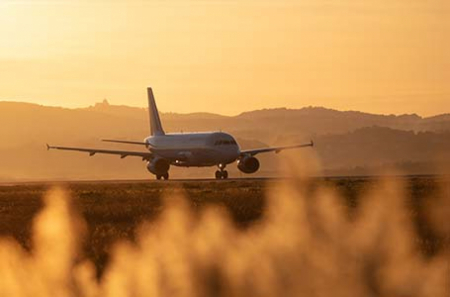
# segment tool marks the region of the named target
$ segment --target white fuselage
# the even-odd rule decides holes
[[[188,167],[191,166],[204,166],[225,165],[233,162],[237,160],[240,154],[240,149],[234,138],[229,134],[221,132],[211,132],[209,133],[183,133],[159,135],[150,136],[143,141],[148,144],[147,148],[155,155],[170,161],[172,165]]]

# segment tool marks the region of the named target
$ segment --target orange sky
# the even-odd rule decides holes
[[[248,110],[277,107],[322,106],[344,110],[352,109],[378,113],[416,113],[427,115],[450,112],[450,0],[296,0],[269,1],[265,0],[119,1],[82,0],[78,1],[0,0],[0,100],[28,101],[42,104],[74,107],[91,105],[106,98],[113,104],[146,106],[146,85],[153,86],[161,111],[186,112],[206,111],[232,115]]]

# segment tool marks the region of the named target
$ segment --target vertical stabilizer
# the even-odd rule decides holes
[[[151,88],[147,88],[148,93],[149,109],[150,127],[151,135],[164,135],[165,133],[162,127],[161,122],[156,104],[153,94],[153,92]]]

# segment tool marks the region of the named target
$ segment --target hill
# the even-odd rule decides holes
[[[183,114],[165,113],[161,115],[166,131],[170,132],[189,131],[207,131],[222,130],[231,133],[237,137],[242,148],[250,148],[306,141],[313,138],[317,145],[315,151],[322,162],[325,172],[336,174],[353,171],[358,172],[370,172],[369,168],[377,168],[395,164],[409,164],[415,171],[428,171],[434,161],[443,164],[447,162],[450,149],[450,115],[446,114],[427,118],[423,118],[417,115],[377,115],[351,111],[343,111],[314,107],[298,109],[270,109],[247,112],[232,117],[206,113]],[[28,103],[0,102],[0,165],[0,176],[2,180],[25,179],[86,178],[145,178],[149,176],[140,160],[119,160],[113,156],[98,156],[89,159],[85,154],[54,152],[46,152],[44,143],[79,146],[100,147],[124,147],[99,142],[99,138],[108,138],[140,140],[149,134],[147,109],[124,106],[115,106],[105,102],[87,108],[75,109],[42,106]],[[175,176],[211,176],[212,169],[199,170],[175,171]],[[275,171],[275,155],[262,156],[264,175]],[[137,150],[142,148],[130,147]]]

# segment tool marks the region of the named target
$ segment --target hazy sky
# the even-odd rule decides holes
[[[76,0],[30,1],[0,0],[0,100],[28,101],[43,104],[75,107],[91,105],[106,98],[113,104],[146,106],[146,86],[153,86],[161,111],[186,112],[208,111],[223,114],[236,114],[247,110],[278,107],[322,106],[344,110],[352,109],[378,113],[417,113],[424,115],[450,112],[450,0],[255,0],[101,1]]]

